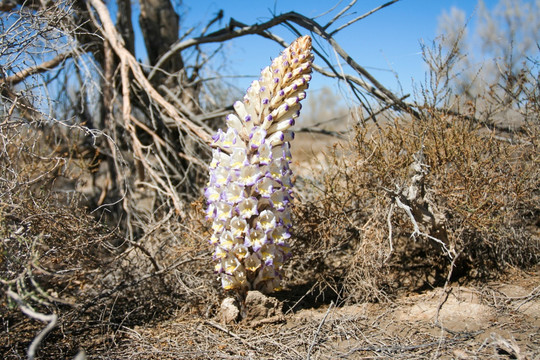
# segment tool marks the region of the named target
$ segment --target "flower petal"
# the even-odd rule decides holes
[[[254,272],[255,271],[260,268],[262,264],[260,259],[259,259],[257,255],[253,254],[250,254],[245,258],[244,263],[246,270]]]
[[[219,221],[228,221],[231,216],[233,207],[229,204],[225,202],[219,202],[217,203],[216,204],[216,219]]]
[[[272,211],[268,210],[263,210],[259,215],[256,222],[256,226],[258,229],[262,229],[265,233],[267,233],[274,230],[276,226],[276,217],[274,213]]]
[[[264,142],[266,137],[266,132],[262,127],[256,126],[252,129],[252,130],[250,134],[250,146],[252,149],[256,149],[260,147]]]
[[[244,235],[248,232],[248,225],[245,219],[244,219],[240,217],[235,217],[231,220],[230,224],[232,235],[236,238],[242,237]]]
[[[245,198],[245,194],[244,187],[240,185],[234,183],[230,183],[224,191],[223,194],[224,200],[231,205],[237,204]]]
[[[258,203],[257,199],[253,197],[249,197],[241,201],[238,206],[238,211],[241,217],[245,219],[250,219],[253,215],[257,215],[258,213],[257,207]]]
[[[262,165],[267,165],[271,163],[272,159],[272,149],[269,145],[269,144],[265,142],[259,146],[258,151],[256,152],[254,156],[253,163],[258,163]]]
[[[235,238],[232,233],[231,231],[224,231],[221,235],[219,241],[219,247],[228,252],[232,251],[233,247],[235,243]]]
[[[245,240],[245,246],[250,247],[252,247],[253,251],[257,251],[268,241],[266,233],[263,229],[250,229],[250,230]]]
[[[236,181],[239,185],[246,186],[250,186],[254,185],[257,181],[263,174],[259,169],[259,167],[255,165],[248,165],[241,168]]]
[[[264,177],[257,181],[255,188],[258,193],[259,193],[261,197],[265,198],[269,198],[271,195],[273,191],[273,184],[274,184],[273,180],[267,177]]]
[[[247,157],[246,149],[244,148],[234,148],[232,153],[230,157],[230,167],[231,169],[238,170],[245,166],[249,164]]]

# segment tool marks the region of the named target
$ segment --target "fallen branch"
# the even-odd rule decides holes
[[[21,297],[16,293],[10,290],[7,290],[6,294],[16,302],[23,313],[33,319],[38,320],[42,322],[48,323],[46,327],[35,337],[28,348],[27,353],[29,360],[33,360],[35,357],[38,348],[41,343],[47,334],[56,326],[57,320],[57,314],[46,315],[35,311],[26,305]]]
[[[310,355],[313,348],[316,342],[318,336],[322,327],[326,320],[334,304],[334,303],[332,300],[326,312],[317,329],[313,336],[313,338],[308,350],[306,358],[308,360],[310,360]]]

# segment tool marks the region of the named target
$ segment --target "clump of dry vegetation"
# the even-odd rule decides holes
[[[491,277],[510,267],[526,268],[537,263],[540,252],[537,224],[540,183],[537,140],[527,136],[513,142],[499,138],[479,124],[464,117],[427,111],[419,122],[400,116],[376,129],[358,128],[353,139],[345,145],[337,145],[329,152],[333,161],[325,173],[321,193],[316,201],[298,206],[297,222],[300,226],[297,236],[304,255],[295,266],[308,276],[319,276],[323,279],[335,278],[345,289],[343,296],[353,301],[385,297],[399,290],[416,291],[445,284],[448,272],[452,271],[452,280]]]
[[[124,328],[164,317],[181,302],[187,309],[201,313],[210,312],[217,301],[217,290],[212,285],[212,276],[205,270],[209,265],[209,256],[201,237],[202,229],[197,210],[193,219],[177,225],[172,210],[160,225],[148,230],[143,236],[144,244],[133,243],[119,231],[100,221],[83,206],[85,199],[74,189],[81,174],[92,170],[92,158],[87,162],[76,150],[52,148],[44,139],[57,139],[60,135],[75,140],[81,130],[77,128],[66,130],[62,125],[14,126],[1,128],[1,148],[0,165],[2,169],[0,212],[0,280],[5,296],[1,302],[3,335],[0,350],[5,358],[14,358],[25,353],[38,334],[48,335],[45,342],[38,341],[42,354],[48,354],[53,358],[60,356],[74,357],[79,348],[105,349],[111,346],[110,331],[117,332]],[[47,333],[62,323],[62,332]],[[47,323],[54,327],[44,332]]]

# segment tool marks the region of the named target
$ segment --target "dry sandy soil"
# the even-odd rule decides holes
[[[117,346],[103,354],[103,358],[208,359],[367,359],[375,358],[400,359],[540,359],[540,271],[528,272],[517,272],[499,281],[481,285],[451,286],[402,297],[387,303],[369,303],[346,306],[335,305],[332,301],[317,308],[294,309],[280,313],[282,303],[273,298],[258,297],[250,305],[252,309],[246,319],[234,324],[224,324],[218,316],[207,318],[196,315],[186,317],[185,313],[155,325],[141,326],[119,332],[115,342]]]

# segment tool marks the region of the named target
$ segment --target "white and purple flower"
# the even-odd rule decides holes
[[[310,36],[305,36],[298,39],[285,49],[279,57],[273,60],[271,65],[262,70],[260,79],[252,83],[243,99],[234,103],[235,113],[226,117],[227,131],[219,130],[213,138],[213,158],[209,167],[210,177],[204,193],[208,204],[206,215],[212,223],[213,233],[209,241],[215,248],[213,257],[216,262],[215,270],[219,275],[224,289],[244,292],[248,290],[259,290],[266,293],[279,289],[282,277],[281,273],[283,262],[291,255],[288,240],[291,236],[289,231],[292,225],[290,214],[292,181],[290,168],[291,156],[289,143],[295,136],[290,130],[299,115],[301,107],[300,102],[306,96],[305,91],[311,78],[311,64],[313,60]]]

